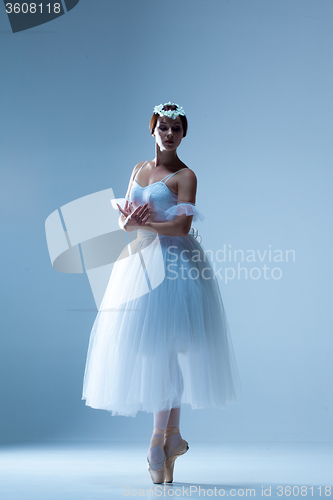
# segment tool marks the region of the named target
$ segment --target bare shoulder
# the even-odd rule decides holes
[[[135,167],[133,169],[131,177],[132,180],[136,174],[141,167],[142,167],[145,162],[146,161],[142,161],[135,165]]]
[[[197,187],[197,178],[195,173],[191,169],[187,167],[179,173],[179,177],[177,186],[178,200],[187,201],[193,203],[195,203]]]
[[[184,180],[185,182],[194,184],[195,186],[197,183],[197,179],[196,175],[193,170],[192,170],[188,167],[185,165],[184,169],[180,174]]]

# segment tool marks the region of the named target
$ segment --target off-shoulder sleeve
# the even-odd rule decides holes
[[[115,203],[118,203],[122,209],[124,209],[126,201],[126,200],[130,201],[129,200],[126,196],[125,198],[117,198],[111,199],[111,202],[112,206],[115,210],[119,210],[117,204]]]
[[[180,215],[185,214],[189,216],[193,215],[193,220],[194,222],[199,220],[202,221],[205,219],[205,216],[197,209],[195,205],[189,202],[181,202],[176,205],[174,205],[165,211],[166,220],[171,220],[175,218],[176,216]]]

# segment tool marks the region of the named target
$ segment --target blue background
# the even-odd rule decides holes
[[[133,440],[151,437],[152,414],[139,413],[136,418],[113,417],[106,411],[87,408],[81,398],[83,374],[90,332],[97,311],[86,275],[58,274],[51,266],[46,243],[44,224],[50,213],[77,198],[112,187],[116,196],[124,197],[134,164],[155,157],[154,141],[148,128],[153,106],[170,100],[183,106],[189,119],[189,132],[179,149],[179,156],[198,176],[197,206],[207,219],[197,225],[205,248],[216,252],[222,248],[263,250],[268,249],[295,250],[295,262],[276,263],[283,273],[281,279],[237,279],[219,282],[230,325],[243,388],[243,399],[224,410],[192,410],[184,405],[180,422],[190,440],[192,435],[207,440],[307,440],[332,440],[332,258],[332,94],[333,6],[330,0],[168,0],[81,0],[73,10],[48,24],[12,35],[4,8],[0,8],[1,78],[1,207],[2,261],[0,385],[1,394],[0,441],[48,440]],[[262,267],[263,263],[246,263],[247,267]]]

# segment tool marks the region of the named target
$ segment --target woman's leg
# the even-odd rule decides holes
[[[159,438],[163,437],[164,431],[165,431],[171,410],[163,410],[154,414],[154,426],[153,437],[152,435],[150,446],[152,446],[152,442],[155,435],[158,439]],[[150,463],[152,468],[154,468],[154,464],[156,464],[156,468],[160,467],[165,458],[164,452],[160,446],[156,445],[149,449],[148,454],[148,459]]]
[[[166,458],[169,458],[172,452],[167,445],[170,444],[177,448],[180,444],[182,440],[181,434],[179,432],[174,434],[169,435],[168,430],[172,428],[179,428],[180,422],[180,415],[181,407],[179,406],[171,409],[169,417],[166,428],[165,442],[165,452]]]
[[[164,441],[165,445],[169,443],[175,447],[179,446],[182,440],[180,433],[174,434],[168,436],[168,429],[176,427],[179,427],[180,421],[180,413],[181,409],[180,406],[170,409],[172,410],[164,410],[154,414],[154,429],[153,434],[150,445],[152,444],[153,436],[160,437],[164,435],[157,432],[159,429],[160,431],[165,430],[166,432],[166,437]],[[153,467],[154,463],[159,464],[164,460],[164,454],[159,446],[156,445],[148,450],[148,458]],[[170,449],[166,448],[165,452],[167,459],[171,453]]]
[[[171,410],[163,410],[154,414],[154,427],[153,436],[155,436],[154,441],[165,434],[164,444],[169,443],[177,448],[182,440],[181,436],[179,433],[168,436],[168,429],[176,427],[179,427],[180,417],[180,409],[182,395],[184,388],[183,378],[181,368],[179,364],[178,357],[176,352],[172,352],[170,355],[170,372],[172,373],[174,380],[174,384],[178,389],[178,393],[173,401],[173,406]],[[165,457],[164,453],[159,446],[156,445],[149,449],[148,454],[148,458],[151,464],[157,463],[160,466],[161,461],[163,461]],[[165,454],[167,459],[171,453],[169,449],[167,449]],[[150,445],[152,447],[152,439]]]
[[[166,458],[169,458],[172,452],[167,445],[169,444],[177,448],[180,444],[182,440],[181,434],[179,432],[180,419],[181,403],[182,396],[184,389],[184,382],[181,368],[179,362],[177,353],[173,352],[171,359],[172,366],[172,370],[175,376],[175,384],[178,389],[178,393],[173,402],[166,428],[165,439],[164,441]]]
[[[179,407],[173,408],[171,409],[170,413],[166,427],[179,427],[180,421],[180,412],[181,410],[180,405]]]
[[[154,428],[161,429],[166,429],[169,418],[171,411],[172,410],[163,410],[157,413],[154,413]]]

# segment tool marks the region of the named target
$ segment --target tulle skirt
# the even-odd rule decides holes
[[[125,247],[115,264],[105,293],[91,332],[84,376],[82,399],[92,408],[105,409],[114,415],[135,416],[138,411],[156,412],[187,404],[193,409],[212,408],[221,408],[234,401],[240,388],[239,377],[228,326],[220,291],[210,260],[203,247],[193,235],[189,234],[184,237],[159,235],[139,228],[137,238]]]

